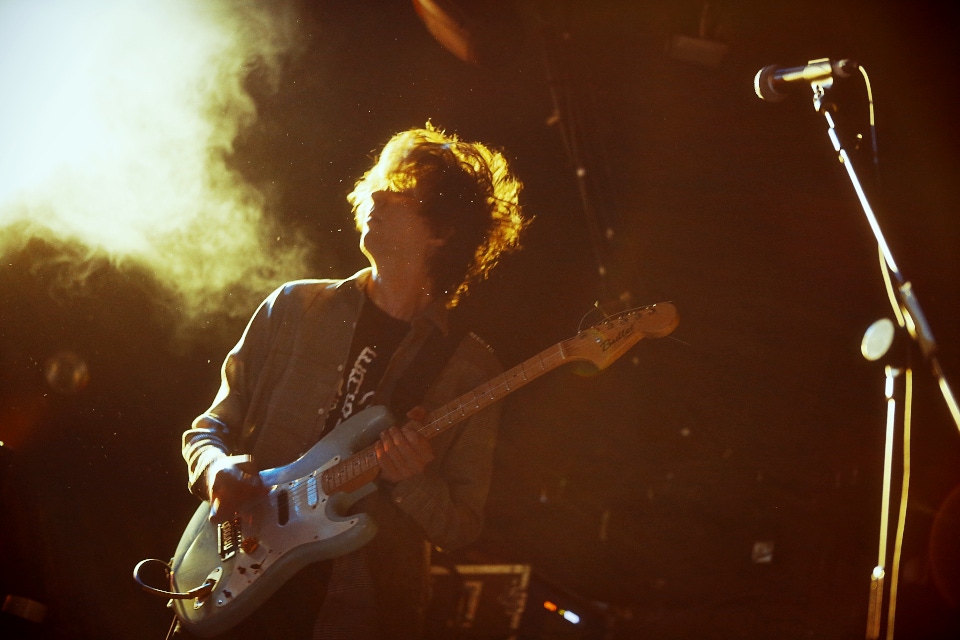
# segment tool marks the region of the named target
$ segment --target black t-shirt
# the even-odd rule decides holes
[[[349,367],[341,381],[334,405],[327,420],[325,432],[374,403],[375,392],[392,356],[410,328],[409,323],[393,318],[376,306],[370,299],[366,298],[360,313],[347,362]]]

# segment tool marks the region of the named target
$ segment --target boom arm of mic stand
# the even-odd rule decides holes
[[[823,115],[827,123],[827,132],[840,162],[844,166],[859,199],[863,210],[887,267],[896,283],[895,292],[908,334],[917,344],[925,360],[930,364],[955,425],[960,431],[960,409],[939,365],[936,355],[937,347],[934,337],[910,282],[906,281],[898,268],[871,206],[863,190],[850,158],[840,142],[831,113],[823,101],[825,91],[832,83],[831,78],[822,83],[816,81],[811,84],[814,94],[813,101],[815,110]]]

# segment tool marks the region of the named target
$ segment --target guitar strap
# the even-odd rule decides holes
[[[386,403],[396,417],[402,418],[412,409],[421,404],[428,388],[437,378],[444,367],[448,362],[466,334],[465,330],[451,327],[446,336],[435,325],[413,360],[400,375],[393,387],[387,394]]]

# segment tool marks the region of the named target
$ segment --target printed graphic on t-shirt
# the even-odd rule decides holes
[[[364,347],[355,362],[345,381],[343,400],[340,415],[340,420],[346,420],[357,411],[365,407],[374,394],[373,389],[364,391],[364,383],[369,365],[374,362],[377,356],[376,352],[371,347]]]
[[[326,424],[326,430],[331,429],[375,402],[375,393],[380,383],[391,357],[409,328],[408,324],[387,315],[368,299],[363,306],[351,345],[350,354],[347,361],[350,367],[341,380],[337,394]]]

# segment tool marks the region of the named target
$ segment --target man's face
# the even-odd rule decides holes
[[[387,261],[403,260],[408,263],[416,261],[425,266],[428,258],[444,241],[434,236],[425,217],[421,213],[420,200],[410,191],[401,192],[382,190],[372,193],[369,210],[360,211],[359,221],[361,234],[360,245],[362,251],[375,265],[384,266]]]

